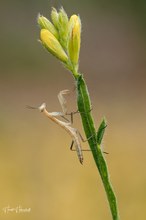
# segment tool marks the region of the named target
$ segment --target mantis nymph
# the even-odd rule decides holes
[[[71,146],[70,149],[74,151],[73,149],[73,145],[75,145],[75,150],[77,153],[78,158],[81,164],[83,164],[83,155],[82,151],[90,151],[89,149],[85,150],[82,150],[81,144],[79,138],[84,142],[87,140],[84,140],[79,131],[75,128],[71,126],[72,124],[73,118],[73,114],[77,113],[79,111],[68,113],[67,112],[67,103],[65,97],[64,99],[64,95],[66,95],[70,93],[70,91],[68,90],[63,90],[59,92],[58,97],[63,112],[48,112],[46,109],[46,104],[44,103],[40,106],[38,108],[29,106],[26,107],[33,109],[37,109],[54,122],[67,131],[67,133],[71,136],[72,140]],[[59,117],[59,116],[68,121],[69,122],[66,122],[62,121],[55,117]],[[71,115],[71,122],[66,118],[64,117],[67,115]],[[103,126],[100,130],[100,133],[106,128],[104,127]],[[88,141],[92,136],[87,139]],[[102,152],[107,154],[109,154],[106,152]]]
[[[37,109],[46,116],[61,127],[66,130],[69,135],[70,135],[72,139],[72,143],[70,148],[72,151],[73,144],[75,145],[75,149],[77,153],[77,155],[81,164],[83,164],[83,157],[82,150],[80,142],[79,137],[82,137],[81,136],[78,130],[75,128],[71,126],[71,122],[65,122],[57,118],[55,118],[59,116],[67,120],[65,117],[67,115],[71,115],[74,113],[67,113],[66,100],[63,95],[65,95],[69,93],[69,90],[63,90],[59,92],[58,97],[60,103],[62,108],[63,112],[48,112],[46,109],[46,104],[44,103],[40,106],[37,108],[29,106],[28,107],[28,108]]]

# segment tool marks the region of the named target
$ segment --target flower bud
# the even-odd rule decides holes
[[[60,42],[62,46],[65,50],[67,49],[67,45],[68,33],[68,17],[64,9],[62,7],[59,12],[58,25],[58,30],[60,38],[59,37],[60,41]]]
[[[75,15],[72,15],[69,21],[69,33],[70,31],[69,35],[68,46],[68,51],[70,59],[73,65],[76,66],[78,65],[79,55],[80,51],[81,35],[81,22],[79,16]]]
[[[38,23],[41,29],[46,29],[52,33],[58,40],[59,37],[58,32],[55,27],[46,17],[39,15],[38,18]]]
[[[59,15],[56,9],[54,8],[52,8],[51,14],[51,18],[53,23],[56,28],[58,28],[58,23]]]
[[[51,32],[45,29],[42,29],[40,33],[40,38],[42,42],[42,43],[47,50],[55,56],[61,61],[66,63],[68,60],[68,58],[65,52],[59,42],[54,36]]]
[[[62,8],[64,7],[62,7],[59,12],[59,20],[60,26],[64,27],[65,26],[66,27],[68,23],[68,17],[64,9]]]

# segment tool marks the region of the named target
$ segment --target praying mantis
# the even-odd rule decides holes
[[[83,151],[91,151],[89,150],[83,150],[81,146],[80,139],[84,142],[90,139],[84,140],[77,128],[72,127],[73,119],[73,114],[77,113],[79,111],[68,113],[67,110],[67,102],[64,96],[70,93],[70,91],[66,89],[59,92],[58,97],[62,110],[62,112],[48,112],[46,108],[46,103],[41,104],[39,107],[35,107],[27,106],[29,108],[33,109],[37,109],[42,113],[48,118],[55,123],[65,130],[69,134],[72,139],[72,143],[71,144],[70,149],[74,151],[73,149],[73,145],[75,146],[75,150],[77,153],[78,158],[80,163],[83,164]],[[64,116],[68,116],[66,115],[71,115],[71,121],[70,121]],[[67,121],[67,122],[61,120],[56,117],[61,117]],[[105,151],[104,153],[106,153]]]
[[[81,137],[78,130],[70,125],[72,124],[72,123],[68,121],[69,120],[65,118],[66,115],[70,115],[67,113],[66,98],[65,100],[64,95],[68,94],[71,91],[67,90],[63,90],[59,92],[58,97],[60,103],[62,108],[63,112],[48,112],[46,108],[46,104],[44,103],[40,106],[38,108],[29,106],[26,107],[33,109],[37,109],[47,117],[54,122],[64,129],[70,135],[72,139],[72,143],[70,148],[72,151],[73,145],[73,144],[75,145],[75,149],[77,153],[78,158],[81,164],[83,164],[83,155],[81,145],[79,138],[80,137]],[[59,116],[63,118],[69,122],[67,122],[63,121],[57,118]],[[70,113],[70,114],[72,118],[72,113]]]

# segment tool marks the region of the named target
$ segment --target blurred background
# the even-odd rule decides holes
[[[40,0],[0,0],[0,12],[1,16],[0,23],[1,28],[0,43],[0,150],[0,172],[1,176],[0,187],[0,219],[7,220],[19,219],[24,220],[40,219],[63,220],[81,219],[88,220],[107,220],[111,218],[104,190],[91,153],[84,153],[84,166],[80,165],[76,153],[69,150],[71,140],[68,134],[36,111],[27,109],[26,105],[39,106],[44,100],[47,104],[48,111],[61,111],[57,98],[58,92],[63,89],[73,89],[74,85],[73,78],[58,61],[44,50],[38,41],[39,37],[39,30],[36,23],[37,13],[50,17],[51,6],[58,7],[63,6],[69,16],[75,13],[80,15],[82,22],[82,44],[80,58],[80,70],[84,75],[88,85],[93,106],[93,114],[98,127],[102,117],[106,116],[108,125],[103,145],[104,150],[110,153],[106,157],[113,185],[118,198],[121,218],[125,220],[136,219],[146,219],[146,138],[146,27],[146,1],[142,0],[137,1],[124,0],[120,1],[96,0],[69,0],[56,1]],[[31,213],[4,213],[3,208],[9,205],[12,209],[19,205],[25,208],[31,208]],[[77,110],[75,94],[71,94],[68,98],[69,110]],[[74,123],[84,137],[80,118],[77,114],[74,119]],[[84,149],[88,147],[87,143],[83,145]]]

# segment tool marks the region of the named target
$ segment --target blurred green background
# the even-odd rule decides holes
[[[56,59],[47,53],[37,41],[39,37],[39,31],[36,22],[36,17],[39,12],[45,16],[49,16],[52,5],[58,8],[63,5],[69,16],[75,13],[79,13],[82,21],[82,43],[80,59],[80,71],[84,73],[85,78],[88,84],[93,106],[93,114],[98,125],[102,117],[106,116],[108,124],[103,146],[105,151],[109,152],[107,159],[113,185],[118,198],[121,220],[146,219],[146,138],[146,49],[146,1],[126,0],[120,1],[110,0],[89,0],[52,1],[42,0],[1,0],[0,7],[1,18],[0,23],[1,27],[0,42],[0,141],[0,172],[1,176],[0,187],[0,219],[7,220],[34,220],[46,219],[57,220],[71,220],[75,219],[94,220],[106,220],[111,219],[104,191],[92,157],[90,153],[84,153],[84,165],[81,166],[75,153],[69,150],[71,139],[65,132],[37,112],[26,109],[26,105],[37,106],[45,101],[49,111],[61,111],[57,98],[58,92],[63,89],[72,89],[74,85],[73,78]],[[2,209],[8,205],[12,207],[21,206],[25,208],[31,208],[31,212],[18,214],[14,213],[5,214]],[[70,110],[76,110],[75,94],[68,97],[68,103]],[[74,122],[84,136],[79,116],[75,115]],[[87,144],[83,144],[86,149]]]

